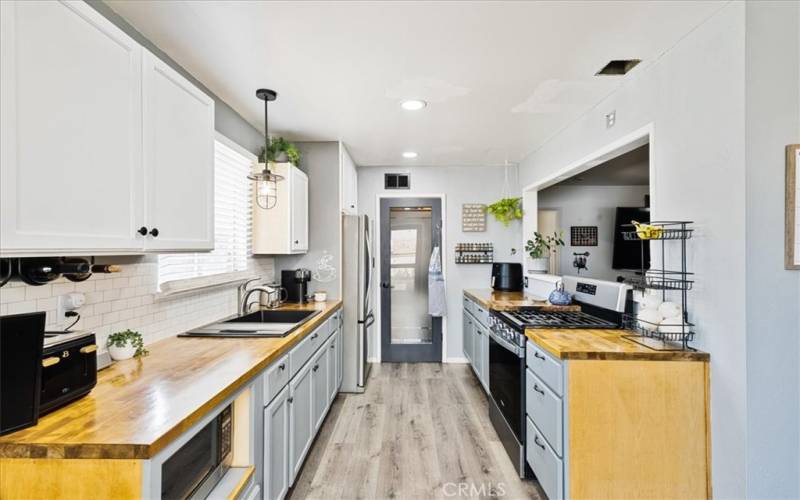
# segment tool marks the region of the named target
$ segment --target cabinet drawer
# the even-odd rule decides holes
[[[472,304],[471,300],[465,297],[463,299],[463,307],[467,312],[472,313]]]
[[[563,396],[563,364],[535,344],[529,340],[526,344],[526,361],[527,367],[547,385],[557,396]]]
[[[486,309],[475,303],[472,303],[472,312],[474,316],[483,326],[488,327],[489,325],[489,311]]]
[[[529,417],[541,431],[547,441],[559,457],[563,456],[562,448],[563,436],[563,409],[562,400],[535,375],[529,368],[526,372],[526,412]]]
[[[327,328],[327,323],[325,323],[303,339],[297,345],[293,347],[289,354],[290,360],[290,379],[294,376],[311,357],[324,340],[322,335]]]
[[[263,380],[264,406],[268,405],[277,394],[285,387],[289,380],[290,365],[289,354],[286,354],[271,365],[265,372]]]
[[[563,463],[552,450],[531,420],[526,418],[527,433],[526,456],[527,461],[547,496],[549,500],[562,499],[563,495],[564,482],[563,477],[564,472]]]

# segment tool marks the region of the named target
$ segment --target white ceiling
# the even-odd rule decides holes
[[[278,100],[270,106],[270,132],[295,140],[343,140],[358,165],[487,165],[519,160],[600,101],[622,82],[647,66],[725,3],[718,1],[669,1],[439,2],[133,1],[109,0],[107,4],[263,132],[263,102],[255,98],[255,89],[266,86],[279,92]],[[638,58],[644,61],[625,77],[593,77],[610,59]],[[419,98],[431,102],[425,110],[414,112],[402,110],[398,104],[403,98]],[[420,153],[416,160],[402,159],[399,153],[410,150]]]

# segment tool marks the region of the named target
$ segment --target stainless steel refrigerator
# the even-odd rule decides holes
[[[373,310],[374,299],[373,288],[374,262],[371,220],[365,215],[344,215],[342,223],[343,246],[342,250],[343,330],[343,379],[341,392],[364,392],[369,370],[368,356],[370,339],[376,338],[372,332],[375,321]]]

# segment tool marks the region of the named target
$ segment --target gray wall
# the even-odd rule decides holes
[[[463,203],[479,203],[490,204],[501,198],[504,178],[503,169],[498,167],[364,167],[358,169],[358,204],[360,212],[366,214],[378,224],[376,216],[376,202],[378,194],[387,194],[409,196],[445,194],[445,217],[443,260],[445,269],[447,294],[446,345],[445,357],[451,361],[462,360],[463,356],[461,328],[462,290],[466,288],[489,288],[491,265],[455,264],[455,244],[461,242],[478,242],[493,243],[495,260],[521,262],[521,221],[514,221],[508,228],[487,214],[487,231],[482,233],[464,233],[461,229],[461,211]],[[384,174],[392,172],[410,172],[411,190],[384,190]],[[519,196],[519,186],[515,182],[511,195]],[[369,343],[372,349],[380,342],[378,338]],[[517,249],[517,255],[511,256],[512,247]],[[372,350],[370,356],[376,356],[376,351]]]
[[[579,275],[593,278],[614,281],[623,272],[612,269],[612,261],[616,207],[639,207],[644,205],[644,197],[649,191],[649,186],[599,186],[557,185],[538,192],[538,209],[557,209],[560,213],[560,224],[564,234],[565,247],[560,250],[560,275],[577,275],[577,269],[572,266],[574,252],[589,252],[588,270],[582,270]],[[598,247],[570,247],[570,226],[598,226]]]
[[[341,277],[340,261],[341,249],[341,217],[339,191],[339,142],[301,142],[296,144],[302,154],[300,169],[307,173],[309,178],[309,250],[307,254],[287,256],[275,256],[276,279],[280,279],[279,270],[294,269],[301,267],[308,268],[313,272],[317,270],[319,261],[325,250],[334,256],[333,265],[337,268],[336,278],[333,282],[321,283],[314,280],[309,286],[309,291],[326,290],[330,298],[339,298]]]
[[[248,123],[235,111],[160,49],[152,43],[115,12],[106,4],[99,0],[85,0],[88,4],[144,47],[193,83],[215,100],[215,129],[228,138],[252,152],[257,154],[264,141],[264,135]]]
[[[747,309],[747,496],[753,498],[799,498],[800,494],[800,367],[800,292],[800,272],[784,270],[784,149],[787,144],[800,143],[800,2],[748,2],[746,10],[746,157],[747,235],[746,255]]]

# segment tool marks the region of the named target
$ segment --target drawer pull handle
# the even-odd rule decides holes
[[[540,393],[541,395],[545,395],[545,391],[540,388],[539,388],[538,384],[534,384],[534,387],[533,387],[535,391]]]
[[[60,357],[54,356],[53,357],[49,357],[42,359],[42,365],[43,367],[47,367],[52,366],[59,363],[60,361]]]
[[[316,339],[318,337],[318,333],[314,333],[311,338],[314,339]]]
[[[544,361],[545,359],[546,361],[546,357],[542,355],[538,352],[535,351],[534,353],[534,357],[538,358]]]
[[[80,348],[79,352],[85,354],[91,353],[97,351],[97,345],[95,344],[91,344],[93,345],[88,345],[81,348]]]
[[[285,370],[286,367],[285,363],[281,363],[279,366],[280,371],[281,370]]]
[[[330,347],[332,349],[336,348],[335,347],[335,345],[333,342]]]
[[[546,449],[544,445],[538,439],[538,435],[534,437],[534,443],[538,446],[542,448],[544,450]]]
[[[315,372],[319,369],[319,365],[317,363],[315,366],[314,364],[313,371]]]
[[[287,401],[289,402],[287,403],[293,403],[293,399],[294,399],[293,397],[289,397]]]

